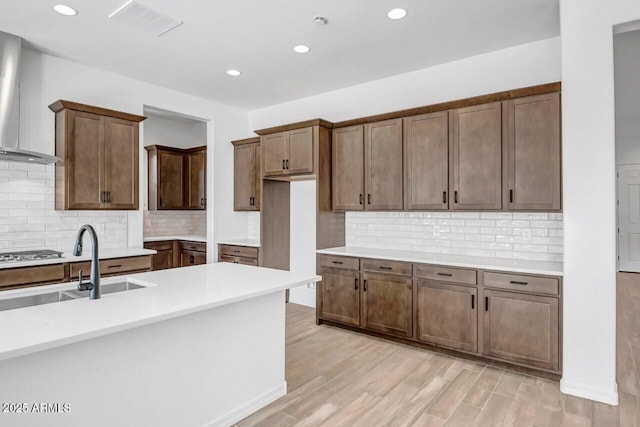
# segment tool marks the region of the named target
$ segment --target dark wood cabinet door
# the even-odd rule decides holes
[[[288,156],[286,158],[286,174],[292,174],[309,173],[313,172],[313,127],[304,128],[288,131],[287,134]]]
[[[206,253],[186,250],[181,250],[181,267],[197,265],[206,264]]]
[[[206,209],[206,150],[191,152],[185,155],[186,165],[186,205],[187,209],[198,209],[202,210]]]
[[[256,161],[257,163],[256,155],[258,151],[253,143],[234,146],[234,210],[239,211],[245,210],[249,211],[254,210],[253,201],[256,184]]]
[[[450,190],[453,194],[452,210],[497,210],[502,209],[502,141],[501,102],[496,103],[486,104],[453,110],[451,114],[451,167]]]
[[[333,210],[353,211],[364,210],[364,126],[354,126],[333,130],[332,151],[332,184]]]
[[[558,298],[520,294],[516,293],[490,290],[484,290],[484,322],[483,353],[488,356],[555,371],[559,371],[559,315]]]
[[[406,277],[389,275],[362,273],[362,304],[361,311],[362,326],[367,329],[405,337],[411,337],[413,328],[412,289],[412,278]]]
[[[65,209],[102,209],[105,189],[104,184],[104,145],[105,117],[95,114],[69,110],[68,115],[66,145],[66,161],[67,201]]]
[[[172,250],[157,250],[157,254],[153,255],[152,262],[152,267],[153,271],[158,270],[168,269],[172,268],[173,252]]]
[[[158,190],[158,209],[165,210],[180,209],[184,209],[184,157],[182,153],[170,151],[158,150],[158,180],[157,184]]]
[[[320,308],[320,316],[326,319],[344,323],[356,326],[360,324],[360,287],[359,275],[357,271],[327,269],[323,269],[321,273],[323,281],[319,282]]]
[[[284,175],[286,172],[286,161],[288,154],[288,150],[287,131],[278,133],[262,136],[261,141],[262,156],[263,168],[262,167],[263,176],[275,176]]]
[[[365,159],[364,163],[365,171],[366,210],[403,210],[403,144],[402,119],[394,119],[365,125]]]
[[[468,286],[455,285],[425,280],[419,280],[417,284],[416,318],[417,326],[417,339],[429,343],[473,352],[477,352],[477,288]]]
[[[139,166],[138,123],[110,117],[105,117],[105,137],[104,158],[106,201],[106,207],[113,209],[138,209]]]
[[[561,156],[560,129],[560,93],[546,94],[514,99],[504,102],[503,107],[506,157],[507,161],[508,181],[504,196],[510,210],[538,210],[549,211],[561,209],[561,169],[560,160]]]
[[[409,210],[446,210],[448,206],[448,169],[449,165],[448,154],[448,114],[447,111],[411,117],[403,119],[404,140],[405,196],[405,207]]]

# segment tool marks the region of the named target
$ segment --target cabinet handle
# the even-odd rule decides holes
[[[122,264],[117,264],[113,265],[110,265],[106,268],[117,268],[122,267]]]
[[[446,204],[447,202],[447,192],[445,191],[443,191],[443,204]]]
[[[363,283],[363,289],[366,293],[367,289],[367,280],[365,279]]]
[[[111,197],[111,193],[109,190],[108,195],[108,202],[111,203],[112,201]]]
[[[528,282],[518,281],[510,281],[511,284],[518,285],[524,285],[522,286],[528,285]]]
[[[472,294],[471,297],[471,308],[472,310],[475,309],[475,295]]]
[[[440,276],[448,277],[452,277],[452,274],[450,273],[444,273],[438,272],[437,275]]]
[[[509,192],[510,203],[513,203],[513,189],[510,189]]]
[[[457,190],[455,191],[454,192],[454,203],[456,203],[457,205],[458,201],[458,194]]]
[[[100,201],[102,202],[106,201],[104,199],[104,192],[103,190],[100,194]]]
[[[355,278],[355,290],[358,290],[358,278]]]
[[[286,163],[286,169],[289,170],[289,161],[287,158]]]
[[[285,160],[282,160],[282,169],[284,170],[286,169],[285,164]]]
[[[161,197],[159,199],[159,205],[162,206],[163,206],[163,201]]]
[[[488,297],[485,297],[485,311],[488,312],[489,310],[489,301]]]
[[[333,264],[337,264],[341,265],[344,263],[341,261],[332,261]]]
[[[379,266],[379,269],[384,270],[391,271],[392,269],[392,267],[383,266]]]
[[[363,194],[359,194],[359,204],[362,205],[363,203]]]
[[[204,206],[204,198],[201,198],[200,203],[201,206]]]
[[[195,262],[194,257],[193,255],[190,255],[189,262],[192,264]]]
[[[368,205],[372,204],[371,203],[371,194],[369,193],[367,197],[368,199]]]

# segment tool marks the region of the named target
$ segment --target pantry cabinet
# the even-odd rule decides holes
[[[55,132],[56,156],[62,160],[56,164],[55,207],[59,210],[137,210],[139,203],[139,124],[145,117],[62,100],[58,100],[48,107],[55,112]]]
[[[234,210],[239,211],[260,211],[260,179],[261,181],[260,167],[261,151],[259,138],[252,138],[243,140],[233,141],[234,149]]]

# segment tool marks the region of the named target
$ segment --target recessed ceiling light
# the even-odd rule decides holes
[[[67,16],[73,16],[77,15],[78,12],[70,6],[62,4],[58,4],[53,6],[54,10],[58,13]]]
[[[304,45],[298,45],[294,47],[293,50],[298,53],[307,53],[311,50],[310,49],[308,46]]]
[[[395,8],[397,9],[393,9],[387,13],[388,18],[394,20],[402,19],[403,18],[407,15],[407,11],[405,9],[399,8]]]
[[[229,69],[228,71],[227,69],[227,74],[231,76],[240,76],[241,74],[241,72],[235,69]]]

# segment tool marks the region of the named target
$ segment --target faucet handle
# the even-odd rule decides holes
[[[83,283],[83,274],[82,270],[79,270],[79,277],[78,290],[81,291],[85,291],[89,290],[89,291],[93,289],[93,284],[89,282],[87,282]]]

